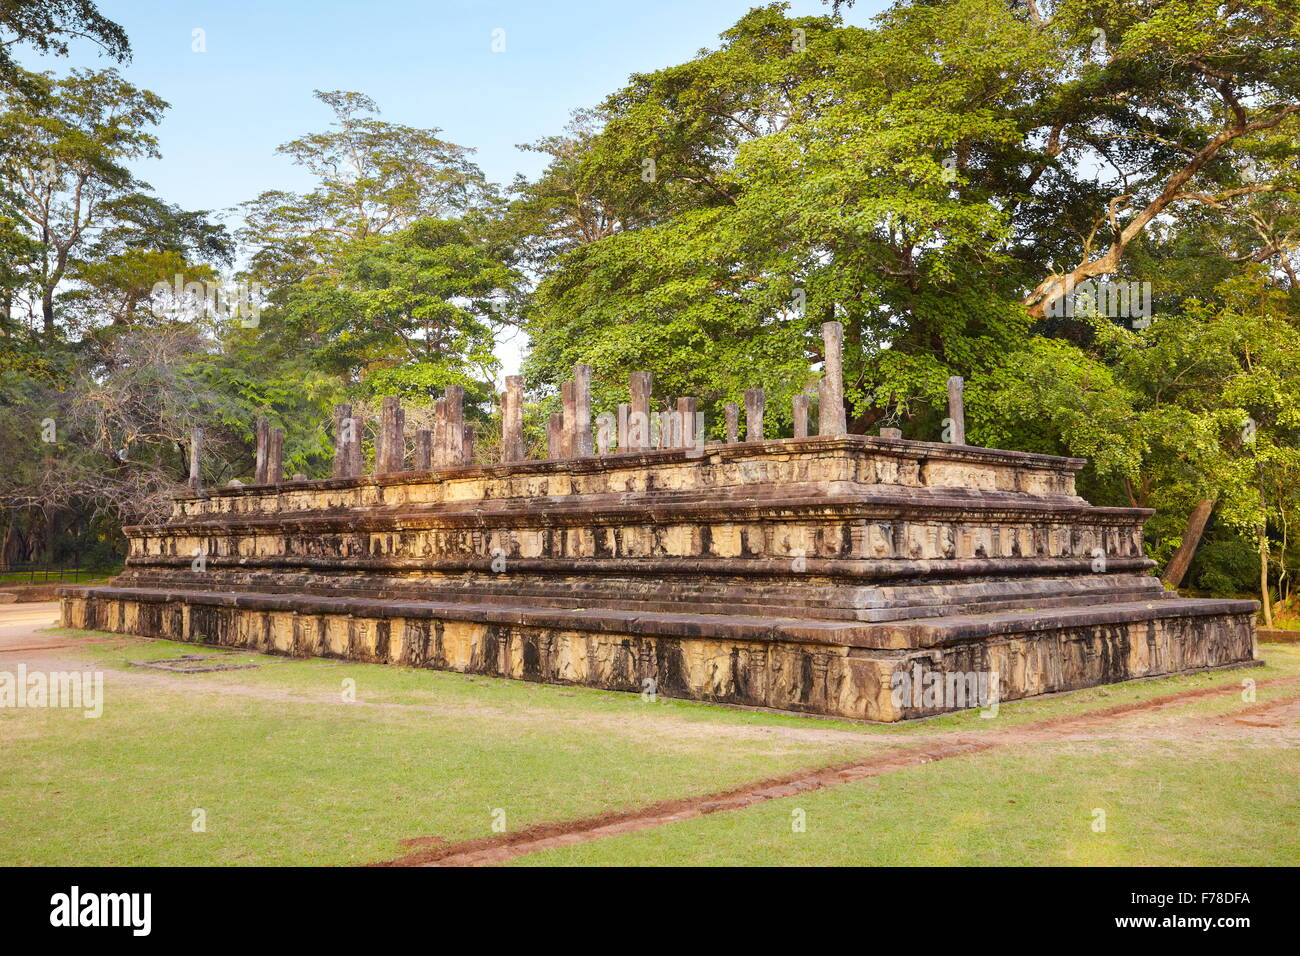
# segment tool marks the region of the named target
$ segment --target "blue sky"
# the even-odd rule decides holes
[[[477,149],[475,160],[494,182],[509,183],[518,172],[533,177],[543,168],[542,156],[515,147],[560,132],[574,108],[593,106],[634,74],[689,60],[755,4],[747,0],[447,0],[355,2],[332,0],[231,0],[169,3],[99,0],[100,11],[126,28],[134,58],[122,71],[131,82],[161,95],[171,106],[157,132],[163,159],[140,163],[136,170],[165,199],[189,209],[227,210],[269,188],[303,188],[309,182],[276,148],[282,142],[328,125],[328,110],[312,98],[312,90],[352,89],[371,95],[389,121],[442,129],[444,138]],[[29,69],[111,66],[91,44],[78,43],[68,58],[19,56]],[[885,5],[879,0],[860,0],[845,19],[861,24]],[[795,15],[829,13],[821,0],[790,0]],[[493,30],[504,30],[505,51],[492,52]],[[195,29],[203,29],[206,52],[193,52]]]

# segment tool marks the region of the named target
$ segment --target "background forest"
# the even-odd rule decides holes
[[[380,396],[400,393],[415,424],[449,384],[463,385],[483,456],[491,456],[501,370],[494,348],[502,335],[526,331],[527,426],[540,455],[544,422],[575,362],[592,364],[595,412],[627,400],[627,372],[653,370],[657,397],[696,395],[716,438],[723,406],[754,386],[767,388],[769,434],[790,434],[790,397],[816,385],[824,320],[845,324],[846,411],[851,433],[897,426],[907,438],[941,441],[946,377],[964,375],[970,443],[1089,458],[1079,491],[1095,503],[1154,508],[1146,544],[1170,584],[1216,593],[1255,593],[1286,606],[1300,555],[1292,530],[1300,519],[1300,9],[1296,0],[932,0],[896,4],[865,28],[844,24],[834,3],[821,16],[791,18],[781,3],[753,9],[693,60],[631,78],[552,136],[528,146],[549,159],[539,178],[490,183],[474,163],[472,146],[390,121],[362,91],[317,91],[315,131],[287,123],[281,151],[312,176],[314,189],[291,193],[270,182],[232,215],[176,207],[130,172],[136,160],[154,155],[168,103],[109,69],[32,74],[12,59],[17,47],[59,53],[70,36],[94,37],[112,58],[130,57],[129,39],[88,0],[14,0],[0,8],[0,572],[27,563],[113,564],[122,550],[121,524],[157,519],[186,475],[190,429],[205,428],[204,483],[250,480],[255,418],[286,428],[286,473],[329,476],[332,404],[349,400],[373,420]]]

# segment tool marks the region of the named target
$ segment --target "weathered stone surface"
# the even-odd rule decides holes
[[[196,493],[202,490],[201,469],[201,461],[203,441],[203,429],[195,427],[191,433],[189,474],[188,479],[188,485],[192,492]]]
[[[808,438],[809,406],[809,395],[801,393],[792,397],[793,438]]]
[[[963,390],[964,392],[964,380],[959,376],[950,376],[947,382],[947,397],[949,426],[949,439],[953,444],[966,445]]]
[[[562,429],[560,446],[561,450],[561,457],[574,457],[576,453],[576,390],[575,383],[571,381],[561,383]]]
[[[701,455],[680,449],[228,489],[178,498],[167,523],[129,528],[127,569],[110,587],[64,589],[64,624],[302,655],[319,655],[632,690],[651,678],[664,695],[876,720],[894,720],[952,709],[962,703],[899,699],[893,684],[919,667],[959,682],[974,673],[994,675],[1001,700],[1132,678],[1252,661],[1254,602],[1185,600],[1163,590],[1141,548],[1146,509],[1096,508],[1073,493],[1080,460],[932,443],[847,436],[708,446]],[[192,554],[201,546],[208,558],[201,576],[191,569]],[[494,554],[506,556],[506,573],[492,568]]]
[[[283,450],[285,435],[285,429],[277,427],[269,429],[267,445],[265,482],[270,483],[280,483],[283,478]]]
[[[414,470],[425,471],[431,470],[433,459],[433,432],[429,429],[422,429],[415,431]]]
[[[765,397],[763,389],[749,389],[744,391],[744,397],[746,420],[746,442],[752,442],[764,441],[764,421]]]
[[[352,406],[348,404],[339,404],[334,406],[334,456],[332,468],[333,478],[347,478],[356,477],[361,474],[360,424],[353,416]]]
[[[268,469],[267,462],[269,435],[269,424],[266,418],[258,417],[256,424],[255,469],[254,484],[265,484],[267,480]]]
[[[522,376],[506,376],[506,390],[503,394],[502,405],[503,428],[502,433],[501,459],[503,463],[510,463],[524,460],[525,454],[522,426],[524,380]]]
[[[435,412],[437,423],[436,433],[434,437],[434,467],[439,469],[460,467],[465,464],[464,453],[464,429],[463,412],[464,390],[463,386],[451,385],[446,387],[443,398],[436,403]]]
[[[398,473],[405,470],[405,439],[404,434],[405,414],[397,397],[387,396],[382,399],[379,435],[375,455],[375,475],[384,475]]]
[[[650,448],[650,421],[653,374],[647,371],[630,372],[629,379],[631,398],[629,418],[628,437],[626,446],[620,445],[620,450],[636,451]]]
[[[594,451],[594,443],[592,429],[590,388],[592,372],[592,366],[578,363],[574,368],[573,391],[573,431],[571,456],[591,456]]]
[[[566,457],[565,450],[565,440],[564,417],[563,413],[553,413],[548,420],[547,442],[548,452],[548,459],[560,459]]]
[[[847,432],[844,402],[842,360],[843,326],[839,321],[825,322],[822,327],[824,347],[824,368],[819,390],[819,435],[832,437],[842,435]]]

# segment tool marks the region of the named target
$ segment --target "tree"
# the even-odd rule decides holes
[[[67,54],[69,39],[86,38],[100,46],[106,54],[121,63],[130,58],[130,49],[127,35],[118,24],[102,16],[92,0],[5,0],[0,6],[0,85],[22,85],[28,78],[13,59],[13,49],[22,43],[31,46],[42,53]]]
[[[1289,311],[1288,295],[1271,288],[1258,266],[1252,272],[1229,279],[1218,290],[1217,303],[1188,299],[1175,313],[1156,315],[1149,327],[1134,331],[1097,314],[1086,317],[1095,335],[1089,351],[1066,342],[1032,338],[995,374],[975,379],[967,392],[975,412],[970,434],[979,443],[1089,457],[1103,499],[1157,510],[1147,529],[1153,555],[1165,565],[1164,579],[1171,588],[1181,584],[1211,516],[1243,538],[1258,540],[1267,554],[1267,529],[1292,521],[1298,504],[1294,481],[1300,461],[1300,325]]]
[[[1033,23],[1068,49],[1088,51],[1065,63],[1053,95],[1040,103],[1032,130],[1041,143],[1034,174],[1058,177],[1063,187],[1078,192],[1090,167],[1100,170],[1100,188],[1091,222],[1074,221],[1080,240],[1074,266],[1043,278],[1023,299],[1032,314],[1038,317],[1078,282],[1118,272],[1127,248],[1159,218],[1178,215],[1190,203],[1222,208],[1260,194],[1296,188],[1295,166],[1274,178],[1242,177],[1243,162],[1252,146],[1286,128],[1294,133],[1300,106],[1300,68],[1295,55],[1300,47],[1300,8],[1291,0],[1246,0],[1226,5],[1208,0],[1066,0],[1049,16],[1034,2],[1028,7]]]
[[[679,66],[638,77],[599,106],[605,127],[572,142],[520,204],[555,212],[538,230],[543,237],[580,235],[574,203],[542,203],[581,182],[587,208],[617,209],[617,228],[588,242],[573,243],[549,264],[526,313],[534,350],[529,367],[531,381],[556,383],[575,361],[589,361],[614,400],[616,375],[631,362],[654,368],[671,394],[695,394],[714,407],[760,381],[769,388],[779,425],[791,394],[809,387],[808,366],[821,360],[820,324],[833,317],[846,324],[846,395],[852,431],[862,431],[885,418],[915,419],[918,432],[931,427],[924,404],[940,399],[947,376],[995,361],[1028,332],[1029,318],[1012,297],[1028,278],[1006,248],[1013,231],[1005,197],[965,173],[989,151],[1020,140],[1017,107],[1047,80],[1056,52],[1043,36],[992,2],[965,0],[952,5],[897,8],[877,31],[846,27],[827,17],[787,18],[779,5],[753,10],[724,35],[722,47]]]
[[[28,73],[32,92],[11,92],[0,97],[0,144],[4,145],[0,174],[10,191],[12,216],[22,234],[38,249],[27,283],[30,293],[27,311],[39,320],[47,344],[56,336],[56,292],[94,240],[95,231],[111,224],[115,211],[146,186],[129,172],[126,163],[137,158],[158,155],[155,138],[150,131],[168,105],[153,93],[135,88],[114,71],[74,71],[64,79]]]
[[[366,392],[438,395],[449,383],[474,387],[493,379],[498,364],[493,354],[495,303],[519,278],[476,233],[473,224],[462,220],[425,219],[392,236],[373,236],[353,242],[338,254],[337,275],[303,281],[288,293],[282,321],[319,344],[315,359],[317,366],[347,378],[355,369],[366,369]]]
[[[331,269],[336,251],[354,241],[399,232],[421,219],[447,217],[482,207],[491,200],[491,193],[479,169],[468,158],[473,151],[439,138],[437,129],[419,129],[378,119],[378,106],[368,97],[357,92],[315,92],[316,98],[330,108],[334,117],[330,129],[287,142],[278,149],[317,178],[317,187],[303,194],[271,189],[244,205],[246,226],[240,237],[253,248],[252,273],[276,288]]]

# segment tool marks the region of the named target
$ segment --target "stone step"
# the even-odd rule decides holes
[[[118,578],[117,586],[175,589],[199,586],[254,593],[297,593],[314,595],[492,603],[525,599],[542,607],[577,607],[598,604],[621,610],[674,611],[688,605],[700,614],[771,613],[788,616],[872,622],[931,617],[948,612],[1013,610],[1031,602],[1040,607],[1063,606],[1083,600],[1112,602],[1173,597],[1152,576],[1117,575],[899,587],[847,587],[805,582],[800,586],[742,582],[676,581],[619,578],[587,580],[563,580],[495,574],[453,578],[402,578],[369,576],[237,574],[207,571],[201,581],[189,570],[172,572],[132,571]]]
[[[495,604],[273,594],[268,593],[127,588],[112,586],[93,588],[60,588],[60,597],[148,603],[205,605],[275,613],[352,615],[361,617],[435,619],[623,634],[705,638],[765,642],[778,641],[879,649],[910,649],[984,641],[1000,637],[1147,621],[1254,613],[1258,606],[1254,601],[1171,599],[1140,602],[1096,603],[1077,606],[926,619],[905,624],[866,624],[760,615],[623,610],[606,607],[556,608],[527,603]]]

